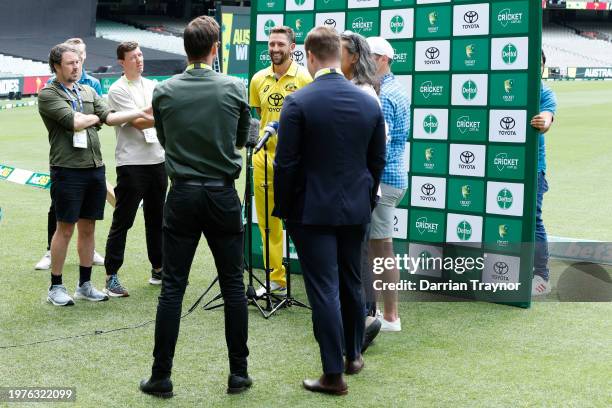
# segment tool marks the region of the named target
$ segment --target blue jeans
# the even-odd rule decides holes
[[[534,266],[534,274],[541,276],[544,280],[549,281],[549,276],[548,262],[549,256],[547,235],[542,218],[542,206],[544,193],[548,191],[548,184],[545,177],[545,171],[539,171],[538,174],[537,197],[536,206],[536,216],[535,239],[536,243],[535,247]]]

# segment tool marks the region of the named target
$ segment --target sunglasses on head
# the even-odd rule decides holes
[[[341,33],[341,38],[342,40],[351,41],[351,43],[355,45],[356,52],[360,52],[360,48],[359,41],[356,41],[356,38],[357,34],[349,30],[345,31]]]

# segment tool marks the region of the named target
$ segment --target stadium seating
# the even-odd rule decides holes
[[[139,29],[129,25],[107,20],[98,20],[96,27],[96,36],[107,39],[120,42],[129,40],[136,41],[142,46],[180,55],[186,55],[184,51],[182,38],[170,35],[165,35],[152,32],[145,30]]]
[[[571,22],[571,27],[572,27],[584,32],[589,32],[603,34],[612,40],[612,24],[609,22],[588,22],[578,21],[576,22]]]
[[[50,75],[49,67],[47,63],[39,62],[27,59],[0,54],[0,77],[15,76],[37,76]]]
[[[543,29],[542,46],[547,56],[547,65],[551,67],[603,67],[612,66],[612,42],[595,39],[586,38],[577,34],[573,29],[554,24],[546,24]]]
[[[185,27],[189,21],[163,16],[150,16],[126,15],[121,17],[123,21],[133,25],[145,28],[150,31],[156,31],[160,30],[166,33],[178,36],[182,36]]]

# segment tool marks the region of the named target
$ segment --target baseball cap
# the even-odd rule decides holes
[[[393,60],[394,54],[394,49],[388,41],[381,37],[368,37],[367,41],[372,53],[380,55],[384,55]]]

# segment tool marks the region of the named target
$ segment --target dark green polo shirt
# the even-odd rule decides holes
[[[204,68],[197,68],[177,75],[157,85],[154,91],[152,103],[158,139],[164,148],[166,155],[166,170],[170,178],[196,178],[235,179],[239,176],[242,165],[242,158],[238,150],[245,145],[248,135],[250,116],[245,84],[241,80]]]
[[[87,148],[77,148],[73,146],[74,122],[74,113],[72,101],[58,81],[55,80],[40,91],[38,98],[38,106],[39,112],[48,131],[50,150],[49,156],[50,166],[55,166],[71,168],[90,168],[103,166],[97,127],[93,126],[86,129],[87,133]],[[104,122],[111,111],[102,97],[98,96],[94,89],[86,85],[76,84],[83,102],[83,114],[95,114]],[[76,99],[76,94],[71,90],[72,96]]]

